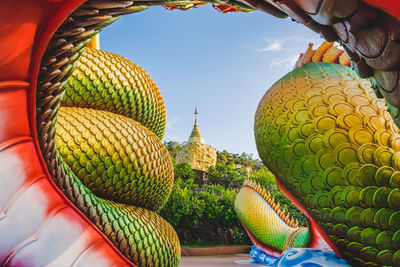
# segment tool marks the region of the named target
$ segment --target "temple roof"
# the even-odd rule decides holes
[[[194,125],[190,136],[188,142],[191,143],[204,143],[204,139],[203,139],[199,130],[199,129],[197,121],[197,116],[196,116]],[[197,112],[197,107],[196,110]]]
[[[195,114],[195,120],[192,132],[187,143],[182,146],[178,151],[176,157],[176,163],[186,162],[190,165],[192,169],[207,172],[210,166],[215,166],[217,158],[216,153],[216,149],[211,146],[204,144],[204,141],[199,130],[197,119],[198,111],[196,106],[194,114]]]

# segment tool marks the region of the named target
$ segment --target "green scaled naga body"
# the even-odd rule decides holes
[[[174,229],[156,213],[167,200],[173,186],[173,168],[168,152],[161,142],[165,130],[166,113],[163,99],[157,87],[148,75],[139,67],[121,56],[91,48],[85,48],[72,75],[66,83],[57,120],[56,137],[60,160],[70,176],[65,184],[79,188],[82,197],[78,203],[81,207],[89,206],[90,219],[114,244],[126,256],[137,266],[178,266],[180,255],[180,244]]]
[[[400,151],[400,138],[399,131],[386,110],[384,101],[376,98],[368,82],[359,78],[355,72],[348,67],[326,63],[308,63],[286,75],[272,86],[266,93],[259,104],[255,117],[255,136],[258,151],[263,162],[276,176],[278,182],[304,209],[312,223],[316,223],[328,242],[347,260],[357,266],[364,264],[369,266],[382,265],[400,266]]]

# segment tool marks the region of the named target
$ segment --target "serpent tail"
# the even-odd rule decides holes
[[[168,152],[161,141],[165,131],[166,113],[163,99],[157,87],[148,75],[139,67],[121,56],[91,48],[86,48],[77,63],[76,68],[66,83],[57,119],[56,139],[60,160],[73,183],[83,188],[83,197],[89,204],[91,219],[128,258],[137,266],[177,266],[180,258],[180,247],[178,238],[173,228],[156,213],[167,200],[173,186],[173,168]]]
[[[256,183],[250,181],[246,181],[240,191],[235,201],[235,210],[238,216],[252,241],[262,250],[267,254],[275,256],[279,255],[289,247],[329,248],[329,245],[325,242],[313,221],[309,221],[310,228],[306,227],[298,227],[298,223],[295,224],[293,218],[289,221],[289,215],[279,209],[279,202],[277,207],[273,199],[271,200],[270,193],[267,194],[265,190]],[[350,66],[350,60],[346,52],[340,49],[331,42],[324,41],[315,51],[311,42],[305,52],[300,54],[299,58],[295,64],[295,68],[299,68],[308,63],[315,62],[335,63],[346,66]]]
[[[280,208],[279,203],[276,203],[273,196],[258,184],[250,180],[246,180],[235,200],[235,210],[239,218],[252,241],[264,251],[270,255],[276,256],[289,247],[308,247],[311,243],[311,233],[307,227],[299,227],[298,221],[291,218],[289,213]]]

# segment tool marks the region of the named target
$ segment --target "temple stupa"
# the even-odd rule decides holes
[[[197,119],[198,113],[197,105],[194,113],[195,115],[195,120],[193,128],[188,141],[181,147],[177,153],[176,160],[177,163],[186,162],[190,165],[192,169],[200,173],[204,181],[205,178],[205,173],[207,173],[210,166],[215,166],[217,159],[216,149],[209,145],[204,144],[204,141],[199,130]]]

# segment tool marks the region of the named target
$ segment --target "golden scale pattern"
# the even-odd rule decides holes
[[[178,266],[180,253],[180,244],[174,229],[161,217],[156,213],[150,210],[143,208],[110,201],[104,199],[99,207],[100,213],[103,218],[104,224],[103,230],[113,243],[119,244],[119,249],[124,255],[128,255],[131,261],[137,266]]]
[[[178,238],[172,227],[153,211],[158,211],[167,200],[173,185],[173,167],[167,150],[157,136],[142,124],[126,116],[90,107],[59,107],[56,136],[57,144],[62,159],[71,170],[69,174],[78,185],[81,181],[92,192],[82,193],[85,197],[90,194],[92,205],[98,209],[93,216],[103,231],[137,266],[151,266],[176,265],[179,260],[180,247]],[[103,102],[109,110],[118,111],[120,104],[119,100],[130,91],[136,90],[138,95],[151,100],[143,103],[143,111],[156,107],[153,102],[163,100],[150,98],[156,96],[161,96],[159,92],[154,93],[145,86],[154,82],[132,84],[128,82],[121,88],[117,88],[118,82],[109,82],[110,75],[98,77],[90,71],[83,73],[77,68],[68,80],[69,87],[62,98],[62,102],[78,103],[82,99],[90,99],[88,92],[94,95],[103,94]],[[110,60],[99,60],[100,57],[114,58],[116,55],[104,51],[100,53],[88,48],[83,59],[85,64],[95,71],[111,65]],[[145,116],[153,112],[135,112],[136,103],[131,99],[130,117],[146,122]],[[137,69],[141,72],[131,73],[132,77],[139,75],[132,81],[136,81],[147,75],[143,70]],[[117,58],[129,66],[129,61],[121,57]],[[114,89],[120,89],[113,91],[112,98],[104,96]],[[79,58],[76,66],[82,66]],[[98,219],[98,215],[102,217],[102,222]],[[159,131],[164,133],[164,127]],[[94,69],[91,65],[98,65]],[[114,69],[114,73],[119,71]]]
[[[173,186],[173,169],[168,152],[157,137],[149,130],[133,120],[126,117],[105,111],[91,109],[67,107],[61,107],[58,114],[57,125],[57,146],[64,160],[72,170],[95,195],[118,202],[144,207],[154,210],[159,210],[168,198]]]
[[[289,220],[290,216],[289,214],[286,215],[279,211],[279,204],[275,204],[275,201],[266,193],[260,192],[261,194],[249,186],[243,186],[236,198],[234,207],[237,214],[243,225],[248,232],[251,239],[262,247],[276,251],[283,251],[287,245],[294,247],[306,247],[311,239],[306,228],[302,227],[298,228],[291,224]],[[260,187],[257,188],[261,191]],[[262,193],[265,197],[261,195]]]
[[[96,49],[86,48],[81,55],[74,71],[74,75],[69,78],[65,86],[65,93],[61,101],[62,106],[83,107],[104,110],[119,114],[133,119],[144,125],[152,131],[162,140],[166,124],[166,112],[163,98],[151,77],[138,66],[132,62],[121,56]]]
[[[277,177],[280,182],[292,193],[324,229],[350,262],[371,266],[380,265],[389,265],[400,266],[400,151],[400,134],[385,107],[385,102],[376,98],[369,82],[361,79],[349,68],[334,64],[312,63],[297,69],[286,75],[269,89],[260,102],[255,118],[255,132],[257,147],[263,161]]]
[[[246,181],[238,196],[235,201],[235,209],[243,224],[249,232],[251,237],[259,242],[263,246],[273,248],[280,250],[293,245],[302,247],[307,246],[310,230],[304,227],[298,228],[298,222],[295,223],[293,218],[289,220],[289,214],[285,214],[287,211],[280,211],[279,204],[275,204],[273,197],[271,200],[271,194],[261,187],[256,183],[252,181]],[[295,67],[300,67],[306,63],[317,62],[322,62],[342,64],[349,66],[350,62],[346,52],[337,47],[332,43],[325,41],[315,51],[311,42],[306,51],[300,55]],[[269,210],[264,206],[267,205],[279,216],[280,220],[275,218],[273,221]],[[265,201],[257,201],[258,197],[248,192],[246,194],[246,188],[252,189],[257,195],[262,197]],[[264,226],[267,222],[272,225],[277,225],[273,229]],[[287,229],[284,224],[296,229],[287,232]],[[270,236],[274,236],[275,240],[271,239]],[[254,214],[250,214],[252,209]],[[273,241],[273,244],[267,241]],[[300,233],[302,236],[298,237]],[[282,241],[284,242],[282,247]],[[262,219],[258,217],[263,217]]]
[[[269,191],[267,193],[266,189],[261,186],[256,182],[246,179],[243,184],[244,187],[248,187],[252,189],[265,199],[266,201],[269,205],[279,216],[287,225],[291,227],[296,228],[298,227],[299,223],[297,219],[296,220],[292,217],[290,217],[290,213],[285,210],[280,208],[280,202],[276,203],[274,197],[271,197],[271,195]]]
[[[103,27],[113,22],[121,15],[140,11],[147,8],[149,4],[129,1],[103,1],[88,1],[75,11],[71,15],[59,28],[50,42],[41,63],[41,68],[38,79],[37,104],[37,126],[40,146],[51,176],[57,185],[72,202],[112,241],[115,246],[137,266],[175,266],[179,265],[180,251],[179,241],[174,230],[155,213],[139,207],[132,206],[128,207],[122,204],[100,198],[94,195],[69,168],[63,161],[55,146],[55,126],[61,95],[66,84],[66,80],[72,73],[76,65],[76,61],[82,53],[85,46],[89,41],[91,37],[98,33]],[[82,165],[92,170],[90,166],[82,161]],[[114,187],[120,187],[117,182]],[[76,158],[82,159],[81,154]],[[160,207],[153,207],[154,211]],[[151,4],[160,4],[158,1]],[[84,130],[80,133],[89,133]],[[136,171],[136,177],[140,177]],[[165,201],[161,200],[158,205]],[[157,228],[161,227],[162,231]]]
[[[156,1],[150,2],[116,1],[89,1],[80,8],[74,12],[60,28],[50,42],[42,61],[40,73],[38,80],[37,105],[37,126],[40,146],[51,176],[72,202],[76,205],[93,221],[98,224],[97,210],[93,211],[92,200],[87,194],[84,187],[77,185],[73,180],[65,177],[68,172],[56,156],[55,141],[55,118],[57,113],[60,94],[62,90],[62,85],[74,68],[74,62],[79,56],[88,39],[99,31],[105,26],[111,23],[121,15],[146,9],[148,5],[167,4],[166,2]],[[332,32],[327,30],[328,26],[319,24],[315,22],[306,15],[290,12],[286,12],[328,38]],[[348,30],[342,31],[340,26],[345,24],[341,21],[332,27],[343,41],[347,44],[348,38],[343,34],[350,34]],[[377,71],[378,75],[378,84],[380,80],[398,81],[392,78],[397,72],[390,73]],[[372,31],[368,27],[373,27],[377,24],[367,18],[361,28],[363,30]],[[361,17],[363,9],[349,13],[354,17]],[[390,40],[390,43],[385,40],[384,44],[396,44],[396,40]],[[387,25],[397,25],[393,20],[388,20]],[[304,13],[302,5],[295,10]],[[376,59],[367,55],[368,62]],[[314,5],[319,6],[322,1],[315,1]],[[392,62],[395,60],[382,60],[378,62]],[[371,42],[357,42],[362,45],[368,43],[375,44]],[[380,38],[372,38],[376,42],[380,42]],[[349,9],[353,6],[365,6],[360,5],[349,5]],[[266,12],[269,8],[261,6]],[[392,53],[384,53],[385,57]],[[293,3],[302,3],[297,0]],[[359,40],[357,37],[350,40]],[[353,59],[357,57],[352,53]],[[386,16],[381,19],[386,21]],[[368,39],[369,34],[364,34]],[[347,46],[352,47],[350,42]],[[397,48],[392,45],[393,50]],[[278,3],[280,5],[286,2]],[[389,27],[390,33],[392,28]],[[117,247],[120,245],[115,243]]]

